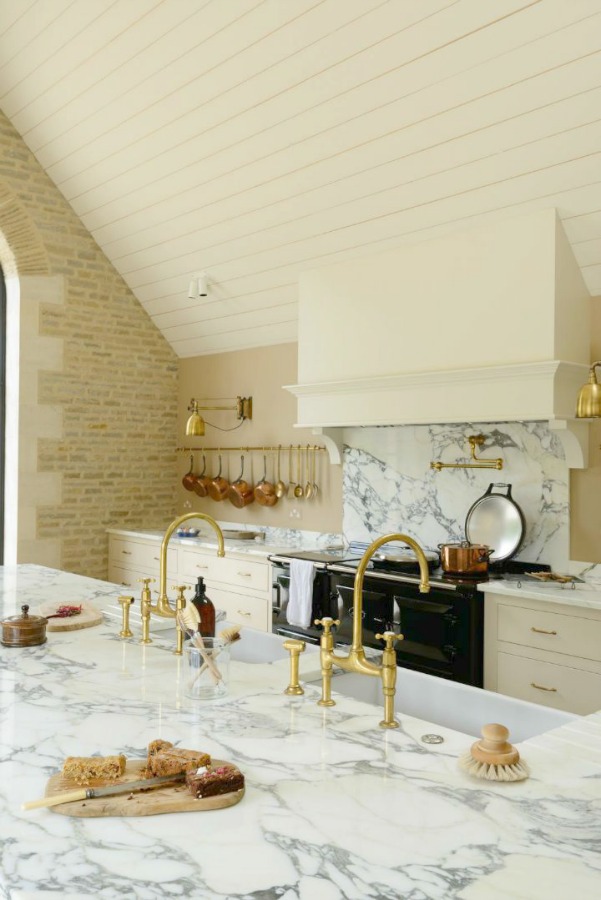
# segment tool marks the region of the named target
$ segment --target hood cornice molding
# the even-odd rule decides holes
[[[588,447],[588,428],[586,423],[574,418],[576,395],[589,374],[587,365],[556,360],[548,360],[507,365],[442,370],[317,383],[285,386],[298,400],[298,426],[330,430],[344,427],[390,425],[416,425],[526,421],[548,421],[562,439],[570,467],[586,466]]]

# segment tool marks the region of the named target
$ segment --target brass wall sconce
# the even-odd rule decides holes
[[[219,405],[200,405],[200,401],[192,398],[187,408],[191,414],[188,419],[186,425],[186,436],[203,436],[205,433],[205,424],[211,425],[211,423],[206,423],[199,410],[218,410],[235,411],[240,424],[247,419],[252,420],[252,397],[244,398],[239,396],[235,398],[234,405],[223,406]],[[221,429],[224,430],[233,430],[231,429]]]
[[[601,361],[597,361],[592,364],[590,368],[588,382],[580,389],[577,400],[576,418],[597,418],[601,417],[601,387],[597,380],[595,369],[601,365]]]

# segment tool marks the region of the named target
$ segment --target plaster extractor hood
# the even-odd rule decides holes
[[[590,297],[554,209],[544,211],[415,245],[406,245],[378,255],[302,273],[299,285],[299,384],[286,386],[298,399],[297,425],[321,430],[349,426],[546,420],[561,432],[570,466],[586,466],[587,424],[574,419],[577,391],[587,379],[590,362]]]

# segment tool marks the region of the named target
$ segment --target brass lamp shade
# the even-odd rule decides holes
[[[188,419],[186,425],[186,436],[203,436],[205,433],[205,423],[203,418],[199,413],[197,401],[193,400],[189,409],[192,409],[192,413]]]
[[[595,371],[596,367],[601,365],[601,360],[592,364],[590,370],[588,382],[580,389],[577,401],[576,418],[597,418],[601,417],[601,385],[598,383]]]

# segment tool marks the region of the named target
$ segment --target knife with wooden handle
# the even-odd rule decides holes
[[[82,788],[72,791],[59,794],[28,802],[22,804],[22,810],[28,810],[43,807],[49,807],[77,801],[148,789],[160,785],[184,781],[186,773],[181,773],[176,775],[157,777],[93,788]]]

